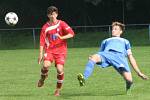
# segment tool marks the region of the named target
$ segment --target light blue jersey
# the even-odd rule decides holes
[[[97,63],[96,64],[103,68],[110,67],[108,66],[113,66],[121,75],[123,71],[124,72],[130,72],[130,69],[128,64],[127,55],[128,55],[132,54],[131,49],[131,47],[129,41],[123,38],[119,37],[112,37],[107,39],[106,39],[102,41],[100,48],[100,49],[97,53],[100,57],[101,58],[101,62]],[[90,76],[93,71],[95,63],[94,61],[90,60],[89,60],[86,66],[86,68],[84,72],[84,79],[86,79]]]
[[[114,37],[110,38],[103,40],[102,44],[101,42],[100,52],[105,51],[112,51],[110,50],[114,51],[119,52],[123,54],[127,55],[127,52],[130,48],[131,50],[131,48],[130,44],[128,40],[120,37]]]
[[[121,72],[123,68],[123,72],[124,71],[130,72],[130,70],[126,56],[129,54],[129,50],[131,54],[131,48],[130,44],[128,40],[120,37],[112,37],[104,40],[103,41],[101,44],[101,46],[99,52],[96,54],[99,54],[102,59],[102,62],[101,63],[97,63],[97,65],[99,65],[104,68],[109,66],[113,66],[115,69],[121,73]]]

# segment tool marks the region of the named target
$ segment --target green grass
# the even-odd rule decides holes
[[[56,71],[54,66],[53,65],[50,69],[49,76],[45,83],[44,87],[40,88],[36,87],[38,79],[39,79],[40,75],[40,68],[41,66],[37,64],[38,50],[34,49],[11,50],[0,50],[0,100],[58,100],[56,99],[65,100],[120,100],[149,100],[150,98],[150,88],[149,83],[150,85],[150,80],[146,81],[144,81],[137,76],[134,71],[133,74],[134,84],[132,90],[132,95],[126,95],[125,92],[125,85],[124,81],[120,75],[111,67],[104,69],[100,68],[96,66],[95,67],[94,71],[90,78],[86,81],[86,86],[84,87],[80,87],[76,78],[77,73],[82,72],[84,71],[84,67],[87,61],[88,56],[93,53],[97,52],[98,48],[94,47],[92,48],[69,48],[67,62],[66,60],[65,69],[65,78],[64,85],[62,91],[62,96],[58,97],[54,97],[53,94],[55,89],[56,81]],[[150,61],[149,57],[150,51],[150,47],[148,46],[139,46],[133,48],[133,52],[141,70],[146,74],[150,76],[150,68],[149,70]]]

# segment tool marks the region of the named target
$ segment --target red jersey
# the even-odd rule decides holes
[[[40,46],[43,46],[45,48],[46,52],[47,50],[53,53],[58,54],[66,54],[67,50],[67,44],[66,40],[63,40],[56,36],[55,34],[59,34],[61,36],[65,35],[70,34],[74,35],[74,33],[72,29],[68,24],[61,20],[58,20],[58,22],[56,24],[47,22],[47,23],[43,25],[40,35]]]

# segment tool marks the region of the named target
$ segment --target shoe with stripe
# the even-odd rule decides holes
[[[85,84],[85,80],[82,74],[80,72],[77,76],[77,78],[79,82],[80,86],[84,86]]]

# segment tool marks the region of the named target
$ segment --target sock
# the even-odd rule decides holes
[[[84,72],[84,79],[87,79],[92,73],[94,68],[95,62],[91,60],[89,60],[86,66],[86,68]]]
[[[49,71],[47,67],[43,67],[41,70],[41,79],[44,81],[48,76],[48,71]]]
[[[126,88],[127,90],[130,89],[130,88],[133,83],[132,81],[127,81],[126,79]]]
[[[64,77],[64,73],[60,73],[62,74],[57,74],[57,83],[56,87],[57,89],[61,89],[63,83]]]

